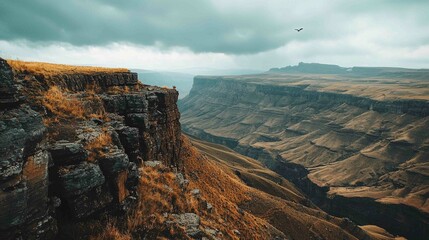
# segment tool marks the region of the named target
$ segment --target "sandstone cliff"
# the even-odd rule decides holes
[[[428,205],[429,179],[428,167],[429,125],[428,117],[429,113],[429,86],[426,81],[403,79],[383,79],[376,77],[358,77],[352,78],[336,75],[290,74],[263,74],[257,75],[226,77],[196,77],[190,95],[181,101],[179,105],[182,113],[182,128],[186,133],[206,140],[225,145],[243,154],[259,160],[269,167],[298,185],[315,203],[332,213],[349,217],[361,224],[377,224],[386,228],[392,232],[418,239],[428,235],[429,213]],[[353,203],[347,199],[353,199]]]

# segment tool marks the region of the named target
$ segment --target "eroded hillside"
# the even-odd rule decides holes
[[[329,74],[287,74],[268,74],[228,77],[196,77],[190,95],[180,102],[182,128],[186,133],[210,141],[223,144],[238,152],[256,159],[293,182],[321,207],[337,215],[348,216],[362,224],[374,223],[384,227],[393,232],[417,239],[428,236],[429,212],[429,161],[429,84],[426,79],[376,76]]]

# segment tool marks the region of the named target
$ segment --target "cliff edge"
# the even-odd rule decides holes
[[[144,86],[137,80],[137,74],[122,69],[114,70],[30,63],[10,62],[0,59],[0,131],[1,135],[0,144],[0,232],[3,239],[15,238],[38,239],[52,238],[56,234],[59,222],[74,219],[78,220],[105,211],[116,212],[127,211],[139,202],[137,191],[140,175],[138,168],[146,161],[158,161],[168,166],[180,168],[179,154],[181,141],[179,114],[176,104],[178,94],[176,90]]]

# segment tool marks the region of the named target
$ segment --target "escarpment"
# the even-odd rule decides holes
[[[390,79],[367,76],[356,76],[304,74],[263,74],[257,75],[222,77],[196,77],[190,95],[179,102],[184,132],[202,139],[225,145],[240,153],[256,159],[294,183],[323,209],[335,215],[346,216],[360,224],[373,224],[381,226],[393,233],[403,235],[411,239],[423,239],[429,235],[429,207],[428,203],[429,183],[428,161],[429,145],[429,87],[427,80],[394,78]]]
[[[146,161],[157,161],[177,169],[182,167],[179,157],[181,140],[179,114],[176,104],[178,94],[176,90],[141,85],[136,74],[127,71],[109,72],[102,70],[90,72],[80,71],[73,72],[61,71],[50,73],[42,70],[36,71],[11,67],[6,60],[0,59],[0,239],[51,239],[55,237],[60,227],[71,221],[78,221],[102,213],[117,214],[129,211],[139,203],[139,196],[137,190],[141,173],[138,168]]]

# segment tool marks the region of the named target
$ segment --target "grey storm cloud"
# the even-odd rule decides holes
[[[255,52],[262,51],[280,46],[284,43],[285,35],[281,30],[282,24],[274,22],[262,15],[249,17],[239,13],[222,13],[216,10],[210,1],[195,1],[191,0],[179,1],[138,1],[134,0],[122,1],[69,1],[47,0],[22,0],[6,1],[0,2],[0,38],[5,40],[24,39],[32,41],[53,41],[66,42],[76,45],[96,45],[122,41],[146,45],[160,44],[167,47],[172,46],[183,46],[197,52],[207,51],[236,53]]]
[[[195,52],[219,52],[231,54],[251,54],[276,49],[291,41],[299,41],[331,39],[353,33],[355,27],[351,24],[354,16],[368,16],[377,21],[377,14],[381,20],[373,24],[383,24],[384,16],[408,19],[413,28],[420,26],[427,29],[429,23],[427,11],[429,1],[408,1],[390,0],[371,1],[367,0],[357,1],[295,1],[262,1],[253,7],[253,1],[165,0],[95,0],[91,1],[79,0],[1,0],[0,5],[0,40],[12,41],[17,40],[26,40],[33,43],[65,42],[77,46],[93,45],[98,46],[116,42],[125,42],[140,45],[156,46],[161,48],[178,47],[185,47]],[[427,41],[428,36],[415,35],[412,41]],[[303,26],[305,30],[298,34],[292,29]]]

